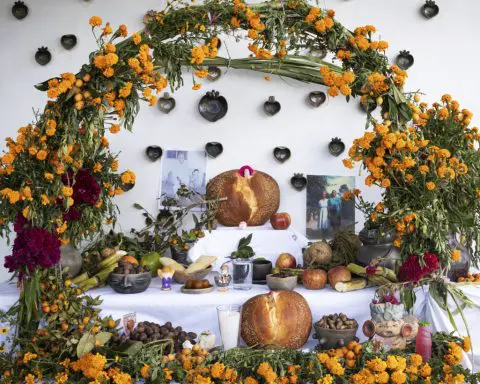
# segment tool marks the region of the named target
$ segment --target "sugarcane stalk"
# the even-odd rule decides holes
[[[77,284],[81,283],[83,281],[88,279],[89,277],[87,272],[84,273],[72,279],[72,283]]]
[[[100,283],[105,283],[109,275],[118,265],[118,263],[115,263],[103,269],[94,276],[95,277],[99,280]]]
[[[375,272],[376,277],[377,276],[381,276],[385,277],[392,282],[397,282],[397,278],[395,272],[389,268],[378,266]]]
[[[123,254],[119,252],[116,252],[116,253],[106,258],[99,263],[99,271],[100,271],[106,267],[107,267],[113,264],[114,263],[118,263],[123,256]]]
[[[85,291],[94,287],[98,285],[99,282],[97,277],[94,276],[84,281],[79,284],[79,288],[80,288],[84,291]],[[86,288],[89,287],[88,289]]]
[[[385,277],[381,276],[373,275],[369,276],[368,277],[368,281],[373,283],[378,286],[391,284],[393,283]]]

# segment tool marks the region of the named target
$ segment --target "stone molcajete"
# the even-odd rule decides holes
[[[371,320],[367,320],[363,325],[363,332],[367,337],[379,341],[388,347],[398,349],[404,349],[406,345],[415,340],[418,330],[418,320],[412,315],[406,314],[404,304],[393,304],[388,302],[386,303],[370,303]]]
[[[237,226],[242,222],[246,222],[248,226],[257,226],[265,224],[270,218],[278,210],[280,201],[280,191],[277,182],[269,175],[260,171],[254,170],[248,166],[244,166],[237,170],[231,170],[220,174],[213,178],[207,185],[207,199],[214,199],[227,198],[227,200],[219,202],[216,218],[220,224],[227,226]]]

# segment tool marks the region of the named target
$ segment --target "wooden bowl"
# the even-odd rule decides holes
[[[189,280],[200,280],[205,278],[212,270],[212,266],[209,266],[209,267],[196,272],[190,273],[188,273],[188,274],[183,271],[175,271],[173,276],[173,280],[177,283],[180,284],[184,284]]]

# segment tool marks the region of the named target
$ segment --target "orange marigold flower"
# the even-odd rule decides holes
[[[37,159],[42,161],[46,159],[47,155],[48,154],[46,150],[41,150],[37,152],[36,157]]]
[[[119,32],[120,36],[125,37],[128,35],[128,30],[126,25],[125,24],[121,24],[119,27]]]
[[[133,33],[131,37],[133,42],[135,45],[139,45],[141,41],[141,35],[136,32],[134,33]]]
[[[109,131],[113,134],[115,134],[119,132],[120,131],[120,127],[119,124],[112,124],[110,128],[109,127]]]
[[[425,184],[426,188],[430,191],[434,190],[436,186],[435,183],[430,181],[431,182],[428,182]]]
[[[98,16],[92,16],[89,20],[89,24],[93,27],[94,27],[102,25],[102,19]]]
[[[113,33],[112,27],[111,27],[109,22],[108,21],[103,29],[102,35],[106,36]]]
[[[241,24],[240,20],[235,16],[233,16],[230,21],[230,24],[235,28],[239,28]]]
[[[452,249],[451,256],[452,261],[456,262],[461,260],[461,251],[457,249],[453,250]]]

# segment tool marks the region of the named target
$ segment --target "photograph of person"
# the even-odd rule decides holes
[[[354,224],[355,220],[355,208],[351,201],[344,201],[342,198],[344,191],[353,191],[355,187],[355,178],[350,176],[325,176],[307,175],[307,182],[306,232],[307,237],[311,239],[328,239],[332,237],[335,231]]]
[[[206,194],[206,156],[204,150],[166,150],[161,165],[161,185],[159,193],[159,204],[161,207],[161,201],[166,197],[177,198],[177,191],[182,184],[191,190],[201,195]]]

